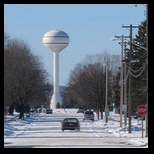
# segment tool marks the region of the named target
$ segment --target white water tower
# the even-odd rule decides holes
[[[46,47],[52,51],[54,55],[53,60],[53,93],[50,104],[50,109],[52,108],[56,108],[57,104],[59,103],[60,107],[62,104],[62,100],[59,91],[59,52],[61,51],[68,46],[69,42],[69,36],[64,32],[60,30],[54,29],[56,30],[51,30],[46,33],[45,34],[43,37],[43,43],[45,46]]]

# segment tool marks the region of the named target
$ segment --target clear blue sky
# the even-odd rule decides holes
[[[59,85],[66,85],[67,80],[70,73],[74,68],[77,64],[83,62],[83,61],[87,55],[101,54],[104,50],[110,54],[120,54],[121,46],[117,43],[120,41],[111,41],[111,38],[117,35],[129,35],[130,31],[126,28],[122,28],[122,25],[127,26],[131,24],[135,26],[140,25],[142,21],[146,19],[145,12],[146,8],[143,4],[138,4],[136,8],[134,4],[4,4],[4,30],[13,38],[20,38],[28,43],[31,48],[33,53],[41,57],[44,67],[52,76],[53,72],[53,53],[47,49],[44,45],[42,41],[43,35],[50,30],[57,29],[61,30],[67,33],[70,38],[70,42],[68,46],[63,50],[61,52],[59,56]],[[137,32],[138,28],[133,28],[133,37]]]

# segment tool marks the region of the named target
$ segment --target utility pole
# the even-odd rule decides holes
[[[129,133],[131,133],[131,121],[132,107],[132,77],[130,73],[129,74],[129,88],[128,101],[129,109],[128,107],[129,117]],[[122,28],[130,28],[130,42],[132,42],[132,28],[138,28],[138,26],[134,26],[130,25],[131,26],[122,26]],[[132,48],[132,43],[130,43],[130,49],[129,53],[130,51],[129,56],[129,72],[131,67],[131,62]]]
[[[123,68],[123,43],[124,39],[131,37],[129,36],[123,36],[125,35],[119,36],[115,35],[115,37],[111,39],[114,40],[112,41],[119,39],[121,39],[121,43],[120,41],[121,47],[121,61],[120,59],[121,63],[121,67],[120,80],[120,127],[122,127],[122,119],[123,107],[124,93],[124,87],[123,89],[124,85],[124,81],[123,77],[124,73]],[[125,120],[127,120],[126,117],[126,113],[125,114]],[[126,112],[127,112],[128,111],[124,111]]]
[[[125,40],[124,45],[124,58],[125,56],[124,61],[124,80],[125,78],[124,83],[124,105],[126,106],[125,109],[124,113],[124,117],[125,127],[127,124],[127,80],[126,71],[127,73],[126,68],[126,64],[127,66],[126,61],[126,43],[127,43]]]
[[[115,35],[115,37],[111,39],[114,40],[112,41],[119,39],[121,39],[121,42],[118,44],[121,44],[121,61],[120,59],[121,64],[120,79],[120,127],[122,127],[122,119],[123,105],[124,91],[124,87],[123,89],[124,85],[124,78],[123,80],[124,76],[123,78],[124,73],[123,64],[124,59],[123,58],[123,43],[124,39],[129,38],[131,37],[129,36],[123,36],[125,35],[119,36]],[[126,114],[127,111],[125,107],[125,124],[127,119],[126,115],[127,113]],[[124,104],[126,105],[125,102]]]

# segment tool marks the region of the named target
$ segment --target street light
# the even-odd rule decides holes
[[[129,36],[126,36],[123,35],[119,36],[114,36],[116,37],[112,38],[112,41],[119,40],[117,39],[121,39],[121,75],[120,80],[121,78],[120,85],[120,127],[122,127],[122,118],[123,104],[123,90],[124,92],[123,87],[123,42],[124,38],[129,38]],[[125,109],[124,116],[125,116],[125,120],[126,122],[127,111],[126,107]],[[126,106],[126,102],[124,102],[125,106]]]

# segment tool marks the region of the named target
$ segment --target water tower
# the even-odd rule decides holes
[[[45,34],[43,37],[43,43],[45,46],[46,47],[52,51],[54,55],[53,58],[53,93],[50,104],[50,109],[52,108],[56,108],[58,103],[59,103],[60,107],[62,104],[62,100],[59,91],[59,52],[61,51],[68,46],[69,42],[69,36],[64,32],[60,30],[54,29],[56,30],[51,30],[46,33]]]

